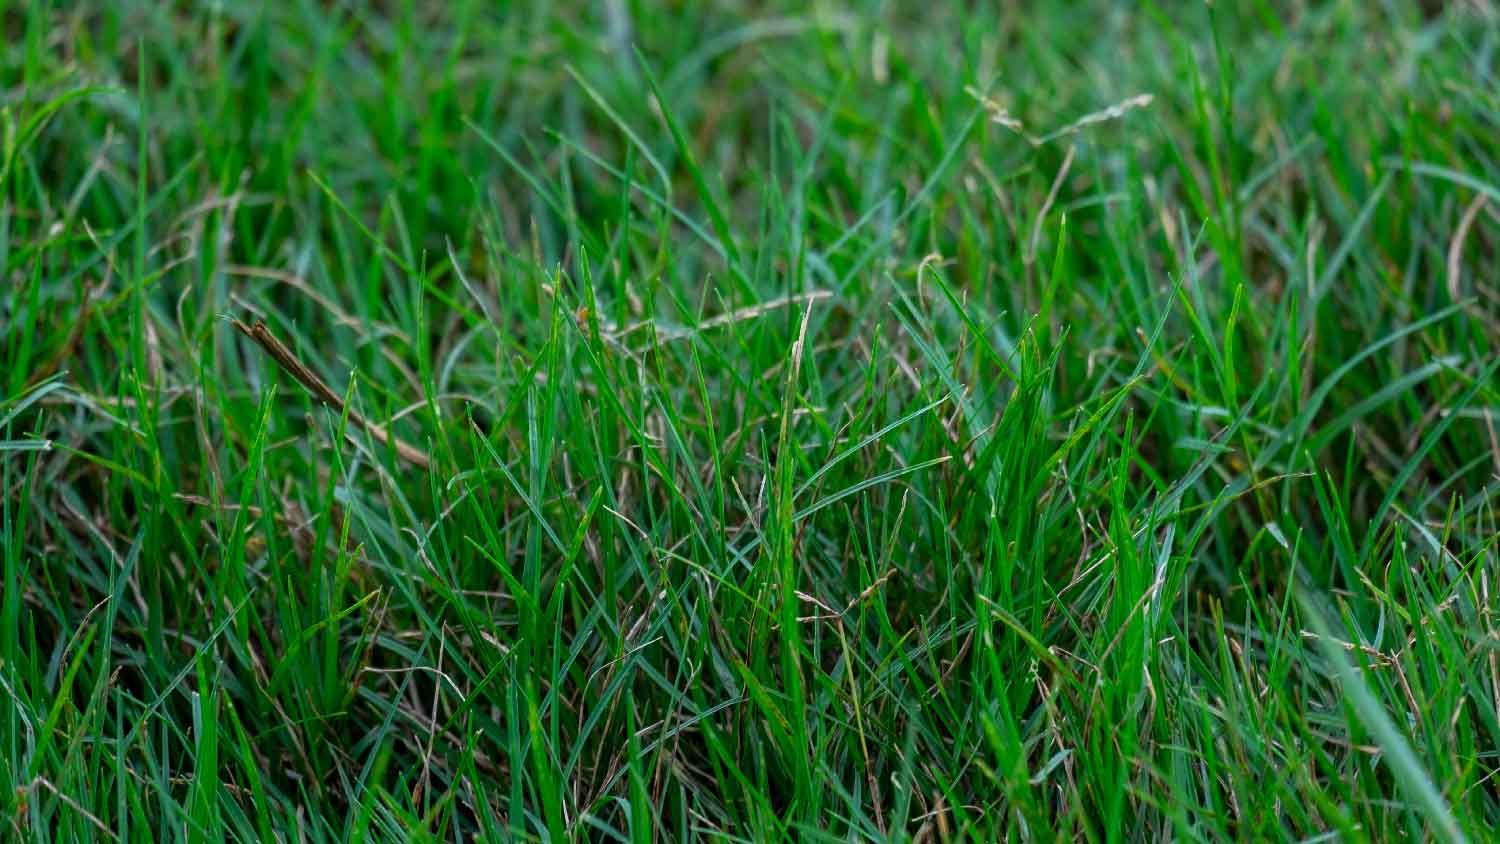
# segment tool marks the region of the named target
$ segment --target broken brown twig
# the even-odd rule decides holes
[[[430,468],[431,460],[424,451],[390,434],[384,426],[370,421],[352,408],[346,408],[344,400],[308,367],[259,320],[252,325],[247,325],[237,319],[230,319],[235,328],[262,348],[285,371],[307,390],[315,399],[339,413],[346,413],[350,423],[363,430],[383,445],[393,444],[398,456],[421,469]]]

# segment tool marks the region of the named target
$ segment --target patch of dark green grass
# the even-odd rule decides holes
[[[1489,841],[1500,818],[1500,557],[1500,355],[1500,14],[1488,0],[1434,7],[1400,2],[865,4],[696,3],[67,3],[0,3],[0,784],[0,839],[26,841]]]

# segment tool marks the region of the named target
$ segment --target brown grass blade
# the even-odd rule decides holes
[[[430,457],[422,450],[390,434],[384,426],[370,421],[352,408],[346,408],[342,398],[308,367],[258,319],[252,326],[235,319],[231,319],[235,328],[258,345],[289,375],[321,403],[342,414],[346,413],[350,423],[363,430],[382,444],[393,444],[398,456],[420,469],[428,469],[431,464]]]

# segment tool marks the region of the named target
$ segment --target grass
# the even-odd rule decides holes
[[[1500,62],[1494,3],[1313,2],[1173,3],[584,3],[12,3],[0,7],[0,720],[0,838],[19,841],[1078,841],[1487,841],[1500,821],[1500,419]]]

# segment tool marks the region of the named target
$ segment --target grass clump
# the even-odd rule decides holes
[[[0,827],[9,841],[1487,841],[1500,817],[1500,659],[1496,655],[1500,183],[1497,13],[1490,3],[1011,4],[513,3],[48,4],[0,5],[0,269]]]

